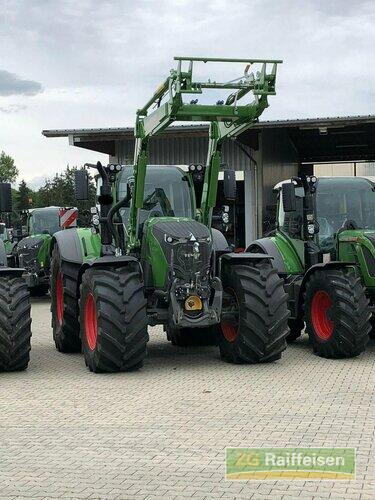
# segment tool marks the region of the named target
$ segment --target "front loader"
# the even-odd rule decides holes
[[[276,233],[272,236],[255,241],[247,250],[255,253],[264,252],[274,257],[273,262],[280,276],[284,279],[289,298],[288,304],[291,312],[289,341],[293,341],[300,336],[305,326],[315,353],[325,358],[341,358],[357,356],[365,350],[373,326],[372,317],[375,301],[375,184],[366,178],[354,177],[328,177],[302,176],[279,183],[275,188],[278,195],[278,212]]]
[[[26,284],[22,276],[24,270],[8,266],[7,252],[3,241],[0,238],[0,372],[9,371],[18,371],[25,370],[29,362],[29,354],[31,346],[31,328],[30,305],[29,295]],[[11,185],[8,183],[0,183],[0,213],[12,213]]]
[[[56,348],[63,352],[83,349],[86,364],[94,373],[138,369],[144,360],[148,338],[147,325],[163,325],[168,338],[176,345],[188,345],[213,336],[217,338],[222,358],[233,363],[254,363],[278,360],[286,346],[288,314],[286,293],[268,254],[232,253],[222,232],[211,228],[212,212],[215,205],[223,141],[240,133],[256,121],[268,104],[267,97],[275,94],[276,67],[280,61],[176,58],[177,66],[142,109],[138,110],[135,127],[135,142],[134,167],[115,165],[86,165],[97,169],[99,209],[93,208],[93,227],[54,234],[51,269],[52,326]],[[150,138],[160,133],[175,121],[205,121],[210,123],[209,144],[206,166],[192,165],[187,172],[173,166],[148,167],[148,146]],[[223,83],[211,80],[200,82],[193,80],[193,65],[203,62],[230,63],[246,63],[246,70],[240,78]],[[218,93],[228,89],[231,95],[213,104],[198,104],[198,98],[208,89]],[[78,200],[87,198],[87,171],[83,170],[76,173],[76,193]],[[235,178],[229,170],[225,176],[226,192],[235,196]],[[242,104],[242,100],[250,92],[254,95],[252,103]],[[255,75],[249,72],[250,66],[260,64],[260,71]],[[194,98],[186,103],[183,99],[192,94]]]

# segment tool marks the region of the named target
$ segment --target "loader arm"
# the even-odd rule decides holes
[[[210,122],[210,128],[208,155],[201,204],[201,210],[196,217],[207,225],[211,225],[212,210],[215,205],[219,170],[221,161],[221,147],[224,139],[238,135],[256,121],[268,104],[267,95],[275,95],[276,70],[281,60],[175,57],[177,68],[171,71],[169,76],[159,87],[143,108],[137,111],[135,130],[134,183],[131,201],[127,246],[127,252],[131,253],[139,249],[139,211],[143,205],[145,177],[148,160],[148,144],[151,137],[161,132],[174,122]],[[244,75],[227,82],[207,81],[193,81],[193,66],[195,62],[200,63],[246,63]],[[218,91],[231,90],[226,100],[218,101],[214,104],[198,104],[197,98],[184,102],[184,94],[201,95],[208,89]],[[254,97],[252,102],[244,104],[238,102],[250,92]],[[249,72],[251,65],[260,65],[260,70],[255,74]],[[267,65],[271,65],[271,70],[267,74]],[[150,112],[151,107],[157,108]]]

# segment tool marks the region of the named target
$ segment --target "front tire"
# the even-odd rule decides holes
[[[232,363],[256,363],[269,362],[279,359],[286,346],[286,338],[289,332],[288,327],[289,312],[287,306],[287,295],[284,290],[283,281],[269,262],[261,261],[250,265],[228,265],[224,271],[223,282],[224,292],[222,320],[219,326],[219,346],[222,359]]]
[[[85,272],[82,280],[79,307],[82,344],[86,364],[92,372],[114,372],[135,370],[141,367],[146,354],[146,346],[148,341],[146,303],[143,287],[139,271],[131,265],[125,268],[113,269],[90,269]]]
[[[25,281],[21,278],[0,277],[0,371],[21,371],[27,368],[29,361],[29,356],[31,345],[31,324],[29,295]]]
[[[360,278],[350,271],[338,269],[323,271],[316,271],[309,280],[306,287],[305,303],[306,311],[306,329],[313,347],[314,352],[319,356],[326,358],[349,358],[357,356],[364,351],[369,340],[371,312],[369,308],[369,301],[365,293],[365,289],[362,284]]]
[[[51,281],[50,285],[51,303],[53,337],[56,348],[59,352],[66,353],[81,352],[81,343],[79,333],[78,310],[77,285],[71,265],[61,260],[59,250],[56,244],[52,251],[51,266]]]

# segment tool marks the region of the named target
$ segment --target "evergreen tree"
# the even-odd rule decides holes
[[[21,180],[21,181],[18,187],[18,192],[16,196],[16,204],[17,210],[25,210],[33,207],[33,191],[29,188],[24,180]]]

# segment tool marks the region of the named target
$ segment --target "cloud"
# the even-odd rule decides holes
[[[19,0],[15,2],[0,0],[0,64],[23,89],[16,85],[17,95],[1,98],[2,81],[0,77],[0,108],[5,108],[1,130],[1,146],[13,154],[25,178],[49,173],[52,169],[63,169],[68,161],[72,164],[97,160],[97,153],[69,146],[66,139],[46,139],[41,134],[41,129],[119,126],[133,125],[137,108],[142,107],[174,65],[172,59],[174,55],[225,57],[259,57],[283,59],[277,77],[277,96],[270,97],[270,107],[262,114],[261,120],[269,119],[366,114],[375,114],[374,84],[375,80],[375,67],[372,63],[375,43],[375,5],[373,0],[235,0],[107,0],[101,3],[94,0],[32,0]],[[227,65],[195,65],[196,78],[217,77],[224,80],[239,76],[243,70],[230,72]],[[30,78],[39,90],[22,87],[26,83],[12,73]],[[36,82],[42,82],[45,91],[41,93],[41,86]],[[28,106],[25,111],[21,111],[20,105]],[[27,92],[35,92],[32,100]]]
[[[27,107],[25,105],[21,105],[13,104],[15,105],[4,106],[0,106],[0,112],[7,114],[16,113],[25,110]]]
[[[42,85],[38,82],[32,80],[28,80],[22,79],[15,74],[9,72],[5,70],[0,70],[0,96],[12,96],[16,95],[31,96],[41,93],[43,89]]]

